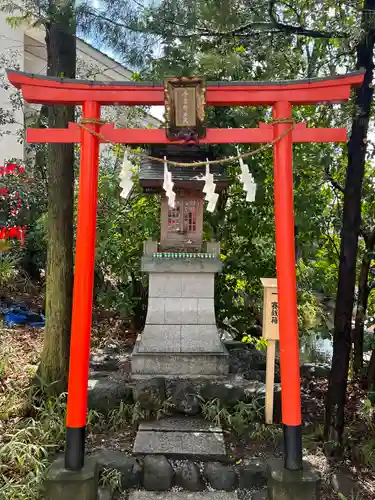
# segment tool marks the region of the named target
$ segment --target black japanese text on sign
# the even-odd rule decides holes
[[[278,324],[278,302],[272,302],[272,324]]]

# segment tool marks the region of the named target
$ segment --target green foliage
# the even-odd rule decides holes
[[[362,462],[365,466],[373,470],[375,469],[375,434],[373,433],[366,441],[365,443],[361,444],[360,449],[360,451]]]
[[[279,438],[281,434],[281,429],[276,426],[267,426],[262,423],[264,416],[264,406],[259,399],[255,399],[249,402],[240,401],[232,406],[227,406],[222,404],[219,399],[214,399],[207,401],[200,398],[201,402],[201,409],[203,417],[212,422],[217,426],[221,426],[233,432],[240,437],[249,437],[252,439],[264,439],[275,440]]]
[[[6,356],[2,355],[0,358],[0,378],[4,378],[6,375],[8,368],[8,360]]]
[[[120,406],[115,409],[109,411],[107,418],[108,426],[115,432],[122,428],[124,424],[132,420],[133,415],[134,411],[134,405],[127,404],[121,401]]]
[[[224,426],[229,427],[231,422],[231,415],[229,410],[225,407],[223,407],[219,399],[213,399],[206,402],[203,400],[201,400],[201,408],[204,418],[212,422],[217,426]]]
[[[361,500],[360,496],[358,495],[352,494],[350,498],[350,499],[341,493],[338,493],[338,498],[341,500]]]
[[[241,341],[244,343],[252,345],[258,350],[262,350],[262,351],[267,349],[267,340],[262,337],[253,337],[249,335],[244,335]]]
[[[63,450],[66,431],[65,421],[66,409],[66,393],[56,398],[47,395],[45,387],[39,391],[31,393],[29,403],[32,417],[21,419],[4,434],[4,438],[0,446],[0,498],[16,500],[39,500],[41,496],[45,474],[53,457],[59,452]],[[119,408],[112,410],[105,416],[92,410],[88,411],[87,428],[88,434],[105,431],[112,433],[129,426],[135,409],[133,405],[121,404]],[[104,471],[101,476],[101,483],[113,491],[118,490],[119,478],[118,473],[111,471]]]
[[[0,251],[0,287],[4,287],[9,284],[16,275],[16,266],[20,258],[14,253],[9,252],[11,251],[5,253]]]
[[[374,391],[370,391],[368,394],[368,399],[373,407],[375,407],[375,393]]]
[[[100,475],[100,479],[99,484],[103,487],[108,489],[112,495],[119,492],[121,488],[122,478],[122,473],[115,469],[104,469]]]
[[[98,201],[96,265],[97,273],[96,295],[98,304],[109,309],[115,310],[124,317],[132,317],[137,307],[146,301],[146,286],[145,277],[140,270],[140,260],[143,253],[143,241],[149,238],[158,238],[159,230],[159,210],[158,199],[153,196],[147,196],[142,193],[135,176],[135,183],[133,191],[127,200],[120,199],[119,176],[120,166],[118,161],[114,168],[110,163],[102,163],[99,178]]]
[[[26,13],[25,15],[21,16],[7,16],[6,20],[10,27],[14,28],[12,29],[18,28],[24,24],[29,23],[32,21],[32,17],[30,13]]]
[[[49,456],[59,450],[63,445],[65,434],[65,411],[66,395],[62,395],[57,399],[45,397],[40,401],[34,396],[32,402],[34,416],[20,421],[10,435],[5,436],[6,438],[0,447],[0,498],[11,498],[15,500],[39,500],[45,472],[49,464]]]
[[[317,424],[319,425],[314,425],[312,430],[310,432],[308,431],[303,434],[302,439],[303,447],[307,449],[316,449],[323,442],[324,438],[324,426],[321,424]]]
[[[368,431],[366,435],[366,440],[362,441],[362,439],[357,445],[359,449],[359,455],[361,458],[361,462],[367,467],[373,470],[375,469],[375,425],[374,421],[375,409],[371,400],[373,396],[369,395],[369,397],[363,401],[363,403],[359,410],[359,416],[361,420],[366,424]]]
[[[321,329],[325,327],[325,314],[322,307],[319,303],[316,295],[312,292],[313,288],[306,290],[301,289],[298,294],[298,312],[299,328],[300,334],[308,334],[315,331],[316,328]]]

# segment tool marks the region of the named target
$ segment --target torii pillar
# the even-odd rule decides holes
[[[292,142],[347,142],[347,133],[345,128],[307,128],[302,122],[289,131],[293,105],[314,105],[348,101],[352,87],[361,85],[364,77],[363,71],[333,78],[283,82],[230,82],[208,83],[206,94],[207,106],[272,106],[275,124],[260,124],[259,128],[247,129],[207,129],[205,137],[198,141],[203,144],[268,143],[280,138],[274,145],[274,166],[277,280],[278,285],[281,383],[282,387],[282,418],[284,430],[284,472],[277,466],[271,469],[272,480],[276,486],[269,498],[277,499],[277,485],[283,483],[279,491],[286,491],[285,483],[292,484],[295,477],[289,474],[303,470],[302,455],[300,377],[294,236]],[[83,115],[88,131],[73,123],[66,129],[27,129],[27,141],[33,143],[81,143],[81,150],[76,255],[69,377],[65,466],[67,470],[80,471],[84,464],[84,447],[87,405],[90,334],[91,330],[94,260],[96,231],[98,160],[100,142],[131,144],[165,144],[170,142],[164,130],[115,128],[113,124],[100,124],[100,105],[164,105],[164,89],[162,84],[123,82],[95,82],[50,78],[10,71],[8,77],[11,83],[22,91],[25,102],[52,105],[83,105]],[[293,500],[301,499],[305,490],[306,498],[315,499],[314,493],[308,494],[309,478],[301,473],[306,481],[300,493],[296,494],[291,488],[286,498]]]

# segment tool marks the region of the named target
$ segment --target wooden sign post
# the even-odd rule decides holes
[[[273,420],[274,386],[275,363],[276,349],[276,343],[279,339],[278,299],[277,290],[277,280],[273,278],[263,278],[261,281],[264,288],[263,321],[263,328],[262,335],[268,342],[267,348],[266,369],[266,386],[265,409],[265,420],[267,424],[272,424]]]

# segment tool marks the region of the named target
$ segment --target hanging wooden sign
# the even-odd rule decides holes
[[[166,130],[168,139],[172,139],[198,140],[199,137],[205,137],[204,118],[205,114],[206,92],[205,79],[196,77],[179,77],[177,78],[169,78],[165,80],[165,87]]]

